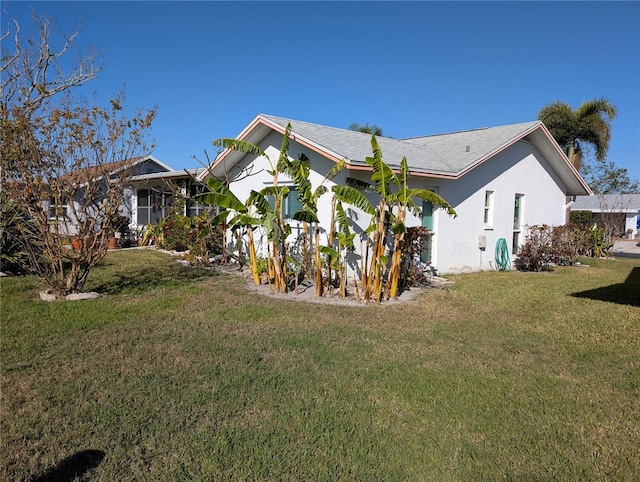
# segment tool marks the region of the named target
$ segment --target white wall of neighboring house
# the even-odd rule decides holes
[[[638,237],[638,231],[637,226],[639,213],[626,213],[625,228],[625,232],[629,232],[631,229],[631,238],[635,238]]]

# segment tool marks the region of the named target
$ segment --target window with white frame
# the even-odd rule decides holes
[[[52,197],[49,202],[49,219],[68,219],[68,202],[66,198],[60,198]]]
[[[489,229],[493,227],[494,193],[493,191],[488,190],[485,191],[484,210],[483,221],[484,227]]]
[[[517,254],[519,247],[521,243],[521,238],[522,224],[524,204],[524,194],[515,194],[514,205],[513,237],[512,244],[512,254]]]
[[[168,215],[170,210],[174,202],[173,192],[161,188],[155,189],[151,189],[139,189],[137,192],[137,224],[140,225],[148,224],[157,225],[162,219]]]

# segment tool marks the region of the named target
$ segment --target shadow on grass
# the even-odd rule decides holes
[[[124,292],[143,292],[157,287],[166,286],[177,286],[189,283],[203,279],[207,277],[213,277],[219,274],[214,270],[208,270],[196,268],[185,268],[177,267],[173,269],[168,269],[166,265],[156,266],[152,265],[141,269],[136,269],[127,274],[121,272],[114,274],[100,283],[91,286],[91,290],[101,293],[112,294],[118,294]]]
[[[78,479],[82,479],[86,472],[98,466],[102,461],[106,454],[100,450],[83,450],[63,460],[55,466],[49,469],[41,475],[31,480],[31,482],[69,482]]]
[[[622,283],[571,294],[575,297],[604,301],[633,306],[640,306],[640,267],[635,267],[630,272],[624,283]]]

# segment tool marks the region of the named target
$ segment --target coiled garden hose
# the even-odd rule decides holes
[[[499,238],[496,243],[495,256],[495,261],[497,266],[500,271],[511,271],[511,264],[508,246],[505,238]]]

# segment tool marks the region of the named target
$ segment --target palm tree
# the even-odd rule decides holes
[[[352,123],[348,128],[348,130],[371,134],[381,137],[385,136],[383,133],[383,129],[375,124],[371,125],[368,123],[361,125],[357,123]]]
[[[558,143],[565,151],[569,160],[579,170],[582,164],[583,144],[589,144],[594,147],[597,161],[603,161],[608,150],[611,137],[611,127],[610,122],[617,116],[617,108],[605,98],[601,98],[584,102],[574,111],[567,103],[560,101],[552,102],[540,110],[538,117],[545,125]]]

